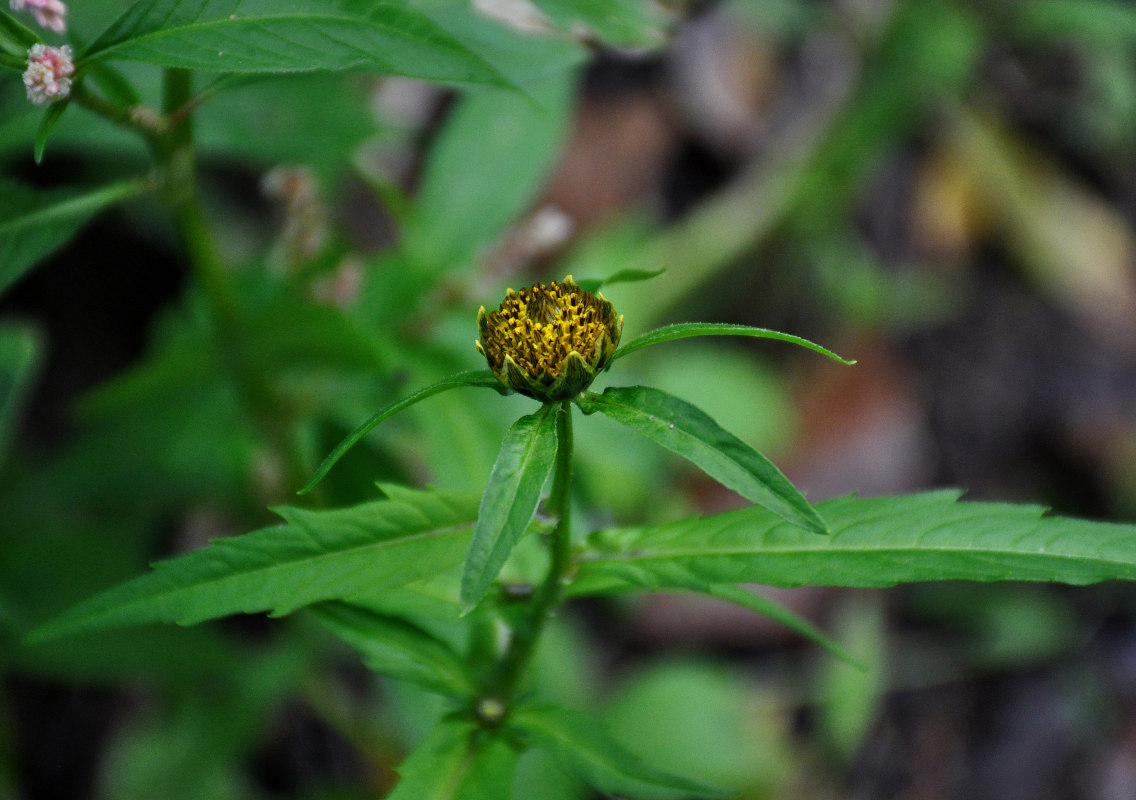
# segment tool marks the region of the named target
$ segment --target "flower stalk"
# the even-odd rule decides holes
[[[508,705],[516,695],[524,673],[545,626],[561,603],[573,568],[570,505],[573,451],[573,425],[570,401],[561,401],[556,418],[557,452],[552,485],[546,508],[556,521],[548,540],[549,566],[543,582],[528,602],[527,610],[513,629],[506,649],[487,683],[487,696],[498,699]]]

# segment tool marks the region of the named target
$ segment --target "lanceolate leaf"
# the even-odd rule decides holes
[[[569,595],[576,597],[594,593],[612,594],[617,592],[647,589],[655,591],[688,591],[711,596],[733,604],[742,606],[784,625],[844,661],[860,668],[863,664],[838,643],[807,620],[755,591],[738,584],[708,584],[696,578],[692,574],[675,571],[668,573],[664,583],[644,584],[635,581],[636,575],[628,575],[632,579],[620,584],[614,572],[607,573],[605,581],[588,581],[573,583],[569,589]]]
[[[9,445],[20,413],[33,383],[37,365],[41,355],[42,343],[38,331],[31,326],[12,322],[2,322],[0,326],[0,468],[6,463]]]
[[[471,721],[455,717],[442,720],[398,768],[401,779],[387,800],[481,800],[510,797],[518,753],[499,737],[490,732],[478,729]]]
[[[259,72],[370,69],[429,80],[504,85],[505,81],[495,69],[422,13],[399,3],[377,3],[367,15],[352,15],[337,11],[333,3],[305,2],[284,4],[240,2],[236,0],[144,0],[130,7],[83,55],[84,61],[107,58],[148,62],[164,66],[218,72]]]
[[[414,683],[432,691],[454,696],[466,696],[474,690],[466,673],[461,656],[447,644],[416,625],[404,619],[341,602],[327,602],[312,606],[309,611],[334,633],[361,653],[367,666],[383,675]]]
[[[959,492],[942,491],[888,498],[843,498],[818,505],[833,534],[817,538],[785,523],[761,507],[663,525],[602,531],[591,535],[578,572],[576,593],[593,593],[631,582],[650,590],[689,585],[690,580],[711,584],[748,582],[779,586],[820,585],[880,587],[909,582],[945,580],[1005,581],[1048,581],[1083,584],[1115,579],[1136,580],[1136,526],[1046,516],[1039,506],[958,502]]]
[[[500,571],[512,550],[534,517],[544,485],[553,470],[557,448],[556,421],[559,405],[546,403],[539,411],[518,420],[508,431],[482,497],[476,528],[462,578],[461,603],[463,612],[469,611],[481,600]]]
[[[146,183],[139,180],[128,180],[81,192],[67,191],[50,193],[35,191],[7,182],[0,183],[0,255],[0,292],[6,290],[36,264],[67,242],[92,216],[104,208],[145,191]]]
[[[665,800],[669,798],[708,798],[729,796],[727,792],[657,770],[636,757],[608,735],[598,721],[588,715],[556,707],[520,708],[511,718],[512,722],[524,730],[531,738],[534,745],[550,751],[568,767],[582,774],[589,783],[604,793],[613,793],[648,800]]]
[[[576,282],[579,287],[592,293],[598,292],[602,287],[622,283],[636,282],[648,280],[657,277],[665,272],[665,267],[657,270],[643,270],[629,269],[621,270],[604,279],[583,279]]]
[[[509,392],[489,370],[457,373],[412,394],[383,408],[345,437],[318,467],[310,480],[297,494],[304,495],[311,491],[326,475],[338,460],[364,436],[386,419],[416,403],[431,396],[450,389],[465,386],[471,386],[492,388],[502,393]]]
[[[291,508],[279,509],[285,523],[236,537],[218,540],[206,548],[156,564],[153,572],[106,591],[78,605],[33,631],[32,639],[39,640],[88,631],[153,622],[187,624],[238,613],[269,612],[279,616],[320,601],[351,598],[357,594],[371,594],[429,576],[461,563],[476,516],[476,499],[465,495],[385,487],[390,498],[336,511],[313,511]]]
[[[0,11],[0,47],[14,55],[26,56],[26,51],[40,40],[37,34],[29,28],[22,24],[5,11]]]
[[[804,338],[768,329],[724,323],[677,323],[648,332],[622,345],[614,355],[614,360],[643,348],[657,344],[681,339],[702,336],[740,336],[771,339],[798,345],[814,351],[846,365],[853,365],[855,361],[845,359],[833,352]]]
[[[771,462],[744,442],[723,429],[710,416],[688,403],[652,387],[635,386],[631,387],[609,387],[601,394],[585,393],[576,400],[585,414],[600,412],[638,431],[648,438],[686,458],[721,483],[751,501],[766,507],[788,521],[816,533],[827,533],[825,523],[810,504]]]
[[[701,591],[725,601],[745,607],[784,625],[846,663],[864,669],[863,662],[850,653],[835,640],[818,629],[807,620],[766,597],[738,584],[715,584]]]
[[[48,138],[70,103],[70,97],[60,102],[53,103],[46,111],[36,134],[34,143],[33,154],[34,160],[37,165],[41,163]]]

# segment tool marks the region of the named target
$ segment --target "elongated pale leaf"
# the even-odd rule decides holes
[[[576,82],[574,73],[566,70],[547,80],[527,85],[524,94],[497,89],[468,90],[453,109],[431,147],[413,209],[402,235],[403,244],[416,260],[436,272],[466,261],[500,237],[503,229],[531,207],[544,187],[570,125]]]
[[[664,28],[668,20],[658,4],[641,0],[536,0],[536,5],[552,19],[558,27],[577,36],[580,30],[586,30],[595,37],[616,47],[627,47],[639,50],[661,46],[666,40]]]
[[[84,61],[107,58],[148,62],[164,66],[219,72],[259,72],[370,69],[429,80],[463,83],[505,84],[504,79],[487,63],[426,16],[400,3],[377,3],[367,15],[348,15],[331,3],[242,3],[237,0],[149,0],[132,5],[84,54]]]
[[[491,388],[503,393],[507,391],[496,377],[488,370],[459,372],[385,407],[363,423],[341,441],[319,466],[307,484],[296,493],[303,495],[309,493],[326,475],[338,460],[364,436],[386,419],[424,399],[447,390],[464,386],[471,386]]]
[[[578,39],[553,33],[545,34],[519,30],[502,19],[487,12],[489,4],[484,3],[456,2],[452,0],[411,0],[410,5],[426,15],[503,74],[511,84],[524,88],[571,70],[587,61],[588,49]]]
[[[586,291],[594,293],[599,291],[602,287],[622,283],[645,281],[663,274],[667,269],[661,268],[656,270],[647,270],[627,269],[618,271],[604,279],[584,279],[576,281],[577,285]]]
[[[556,404],[546,404],[536,413],[520,418],[508,431],[482,497],[476,528],[463,574],[461,588],[461,602],[463,613],[472,609],[486,593],[536,512],[544,485],[553,469],[557,450],[556,417],[559,412]]]
[[[807,620],[766,597],[738,584],[715,584],[702,591],[712,596],[731,603],[742,606],[765,616],[789,628],[848,664],[862,669],[865,665],[834,639],[824,633]]]
[[[398,768],[401,779],[387,800],[485,800],[511,797],[512,781],[518,755],[517,751],[500,738],[479,729],[470,721],[452,717],[442,720]]]
[[[576,400],[586,415],[598,411],[634,429],[653,441],[686,458],[716,480],[752,502],[765,506],[786,520],[816,533],[826,533],[827,529],[820,515],[772,463],[751,447],[720,427],[713,419],[691,404],[652,387],[609,387],[601,394],[585,393]]]
[[[630,753],[607,733],[599,721],[585,714],[555,707],[521,708],[510,719],[529,734],[536,746],[549,750],[569,768],[580,773],[589,783],[601,791],[650,800],[666,800],[670,798],[707,798],[728,796],[727,792],[657,770]]]
[[[291,508],[279,509],[285,523],[216,542],[206,548],[156,564],[152,572],[90,598],[33,631],[31,639],[42,640],[75,633],[153,622],[187,624],[238,613],[268,612],[281,616],[309,604],[376,592],[420,579],[458,564],[466,550],[476,515],[476,499],[465,495],[384,486],[390,498],[335,511],[313,511]]]
[[[622,345],[613,355],[614,360],[646,347],[675,340],[701,336],[738,336],[773,339],[798,345],[817,352],[845,365],[854,365],[856,361],[845,359],[833,352],[804,338],[768,329],[724,323],[701,323],[694,322],[669,325],[646,333]]]
[[[447,644],[416,625],[399,617],[378,613],[361,607],[340,602],[328,602],[312,606],[308,611],[334,633],[361,653],[367,666],[383,675],[414,683],[429,690],[452,696],[465,696],[474,690],[464,668],[461,656]]]
[[[0,182],[0,254],[0,292],[6,290],[29,270],[64,244],[95,214],[110,205],[141,193],[147,188],[144,182],[132,180],[109,185],[85,192],[66,191],[54,192],[34,191],[12,183]]]
[[[833,532],[827,537],[815,537],[787,524],[759,507],[664,525],[612,530],[593,534],[579,570],[577,592],[595,593],[603,586],[634,583],[645,588],[665,588],[697,580],[707,584],[752,583],[780,586],[818,585],[880,587],[909,582],[945,580],[1004,581],[1046,581],[1083,584],[1115,579],[1136,581],[1136,525],[1103,523],[1042,515],[1045,509],[1027,505],[957,502],[960,492],[940,491],[886,498],[843,498],[818,505]]]
[[[675,571],[666,576],[673,582],[659,583],[646,587],[654,591],[687,591],[711,596],[736,605],[742,606],[784,625],[847,663],[857,666],[863,666],[860,661],[810,622],[770,599],[743,586],[735,584],[707,584],[690,574]],[[645,588],[642,584],[631,582],[621,583],[610,573],[607,581],[589,581],[571,584],[568,595],[574,597],[595,593],[611,594],[623,591],[633,591]]]

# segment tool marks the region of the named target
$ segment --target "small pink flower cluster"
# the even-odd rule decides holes
[[[54,47],[36,44],[28,51],[28,66],[23,75],[23,81],[26,87],[28,100],[38,105],[42,105],[68,97],[71,89],[71,77],[75,71],[71,46]]]
[[[59,0],[10,0],[10,8],[14,11],[31,10],[38,24],[43,27],[61,34],[65,32],[67,8],[65,4]]]

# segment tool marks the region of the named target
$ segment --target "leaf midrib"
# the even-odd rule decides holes
[[[397,36],[423,44],[439,44],[434,40],[395,26],[384,25],[372,19],[361,19],[331,14],[268,14],[234,19],[219,19],[191,23],[170,28],[164,28],[118,41],[86,55],[88,60],[97,60],[113,54],[116,50],[131,46],[151,43],[217,28],[260,25],[265,22],[344,23],[357,27],[367,27],[384,34]],[[387,63],[365,49],[350,45],[352,51],[364,55],[369,62]],[[479,57],[467,50],[451,47],[472,61],[480,61]],[[275,31],[271,33],[289,44],[307,49],[312,47],[279,36]],[[320,36],[329,36],[326,32],[321,31]]]

